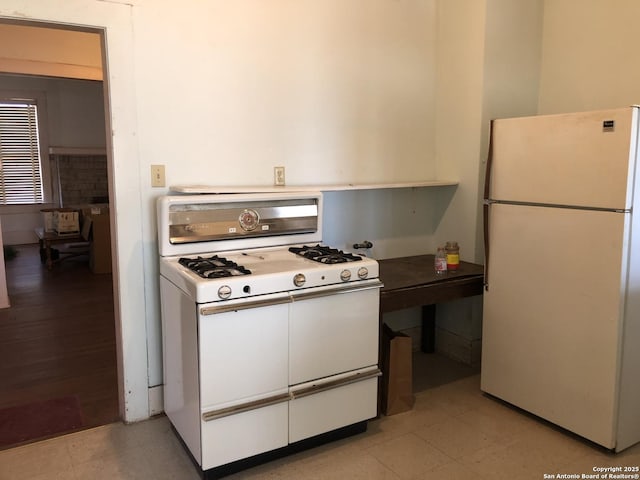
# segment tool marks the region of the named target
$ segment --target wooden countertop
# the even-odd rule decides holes
[[[384,285],[380,293],[380,311],[383,313],[417,306],[441,303],[468,296],[481,295],[483,291],[484,269],[482,265],[461,261],[459,268],[455,273],[449,272],[444,275],[437,275],[434,270],[434,255],[412,256],[379,260],[380,278]]]

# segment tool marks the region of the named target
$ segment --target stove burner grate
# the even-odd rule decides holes
[[[328,264],[335,264],[356,261],[360,261],[362,257],[336,249],[319,245],[313,246],[291,247],[290,246],[289,251],[308,259],[318,262]]]
[[[240,265],[223,257],[215,255],[211,257],[181,258],[178,261],[180,264],[193,271],[201,277],[210,279],[252,274],[251,271]]]

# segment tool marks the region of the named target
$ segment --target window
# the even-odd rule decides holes
[[[12,205],[41,204],[45,201],[38,122],[38,108],[35,99],[20,99],[18,100],[0,100],[0,205]]]

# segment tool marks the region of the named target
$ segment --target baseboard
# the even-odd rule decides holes
[[[22,245],[38,243],[38,239],[33,230],[17,230],[13,231],[2,231],[2,237],[4,245]]]

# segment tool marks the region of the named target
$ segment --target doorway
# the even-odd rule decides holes
[[[49,272],[42,263],[34,229],[42,224],[41,206],[34,206],[21,214],[14,208],[1,210],[0,217],[9,228],[4,233],[10,260],[5,254],[7,284],[11,306],[0,311],[0,450],[28,442],[117,421],[120,416],[114,304],[114,281],[111,273],[93,273],[86,257],[79,256],[55,265]],[[101,82],[104,58],[102,32],[26,22],[1,22],[0,36],[11,35],[11,45],[20,45],[19,54],[0,59],[0,71],[25,78],[66,79],[78,82]],[[86,118],[50,118],[49,151],[53,156],[67,155],[85,157],[103,154],[107,163],[109,158],[105,126],[101,130],[101,142],[96,141],[96,131],[88,132]],[[60,183],[52,182],[53,206],[61,206]],[[106,95],[101,95],[102,121],[108,126],[105,104]],[[72,132],[83,127],[83,141],[74,143]],[[112,186],[111,168],[107,168],[105,183]],[[107,203],[112,194],[108,192],[102,196],[100,203]]]

